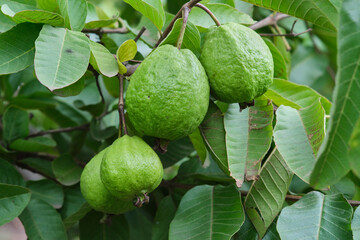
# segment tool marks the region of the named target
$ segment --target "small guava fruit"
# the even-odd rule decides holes
[[[120,214],[136,208],[131,200],[125,200],[117,198],[111,194],[104,186],[101,180],[100,175],[100,168],[103,156],[107,149],[105,149],[99,153],[91,159],[89,163],[85,167],[81,176],[80,185],[81,191],[84,197],[87,201],[95,210],[111,214]]]
[[[210,89],[208,79],[205,71],[197,57],[188,49],[179,49],[170,45],[163,45],[158,48],[142,62],[135,72],[131,77],[129,86],[126,93],[126,100],[125,104],[129,118],[135,129],[145,135],[171,140],[175,140],[188,135],[194,131],[199,125],[203,119],[208,109]]]
[[[133,200],[146,198],[146,194],[152,192],[161,183],[163,176],[163,166],[158,156],[150,146],[139,137],[135,136],[132,137],[125,135],[113,142],[104,155],[101,165],[100,173],[101,179],[105,187],[109,190],[111,194],[119,198]]]
[[[265,93],[273,81],[274,64],[271,53],[267,45],[257,33],[251,29],[240,24],[234,23],[228,23],[220,26],[211,28],[205,37],[202,49],[200,60],[206,71],[208,76],[212,95],[219,100],[228,103],[240,103],[249,102],[255,98]]]

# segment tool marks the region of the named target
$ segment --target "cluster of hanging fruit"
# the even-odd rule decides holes
[[[170,140],[174,140],[189,135],[200,125],[208,109],[210,94],[216,99],[228,103],[246,103],[263,94],[272,83],[273,75],[273,59],[270,51],[265,43],[257,33],[249,28],[235,23],[229,23],[219,26],[210,28],[204,39],[200,60],[188,49],[179,49],[170,45],[163,45],[154,50],[140,65],[131,77],[129,86],[126,93],[126,107],[129,118],[135,129],[144,135]],[[132,137],[125,135],[117,140],[110,146],[95,156],[86,166],[81,177],[81,190],[85,198],[94,209],[107,213],[118,214],[131,210],[135,205],[140,206],[149,200],[147,194],[154,190],[161,182],[163,174],[163,167],[156,153],[140,138],[136,136]]]

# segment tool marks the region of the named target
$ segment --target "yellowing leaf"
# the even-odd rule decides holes
[[[137,46],[135,41],[131,39],[126,41],[118,48],[118,49],[116,53],[117,58],[119,62],[123,62],[131,60],[134,58],[137,52]]]

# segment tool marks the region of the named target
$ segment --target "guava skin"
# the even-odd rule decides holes
[[[257,33],[251,29],[242,25],[235,23],[228,23],[220,26],[211,28],[205,37],[200,58],[200,60],[206,71],[208,76],[212,95],[221,101],[229,103],[238,103],[249,102],[255,98],[265,93],[273,81],[274,64],[271,53],[267,45]]]
[[[103,212],[110,214],[120,214],[126,212],[135,208],[131,200],[125,200],[119,199],[110,194],[110,193],[104,186],[100,178],[100,168],[103,156],[107,149],[105,149],[93,157],[90,161],[85,167],[82,173],[80,183],[81,191],[84,197],[87,201],[95,210]]]
[[[104,155],[103,158],[100,169],[100,173],[101,179],[104,185],[109,191],[113,195],[119,198],[133,200],[139,197],[143,197],[145,193],[150,193],[159,185],[163,177],[163,166],[158,156],[150,146],[139,137],[135,136],[131,137],[125,134],[124,136],[116,140],[108,149]]]
[[[200,62],[190,50],[184,49],[179,50],[175,47],[170,45],[165,45],[158,48],[149,56],[144,60],[131,77],[129,86],[126,93],[126,100],[125,104],[129,118],[135,129],[145,135],[171,140],[179,139],[192,133],[199,125],[203,119],[208,109],[210,89],[208,79],[205,71]]]

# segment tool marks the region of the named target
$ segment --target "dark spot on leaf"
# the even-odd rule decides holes
[[[70,49],[69,49],[64,50],[68,53],[72,53],[74,52]]]
[[[148,97],[149,100],[150,98],[150,96],[146,96]]]

